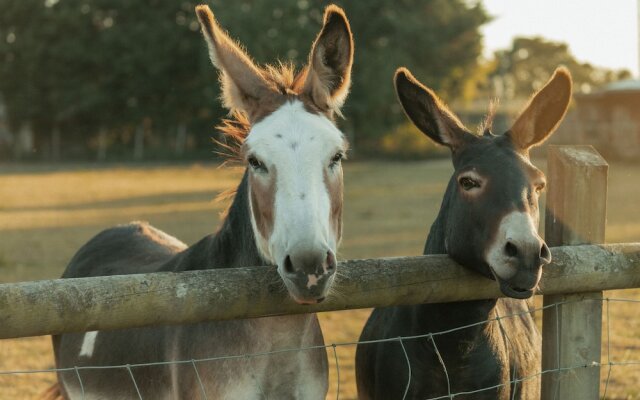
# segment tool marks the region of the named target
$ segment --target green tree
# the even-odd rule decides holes
[[[42,1],[25,0],[20,2],[1,1],[3,11],[0,15],[0,69],[0,90],[3,94],[14,131],[26,121],[35,128],[37,149],[48,139],[48,134],[57,126],[62,126],[66,141],[87,146],[99,131],[111,132],[112,141],[129,141],[135,128],[150,121],[156,136],[166,132],[171,125],[184,124],[196,118],[208,95],[213,95],[203,82],[200,58],[206,58],[193,14],[194,2],[177,3],[157,1],[142,2],[97,0],[89,2],[80,0]]]
[[[45,46],[47,32],[41,26],[49,20],[51,16],[44,7],[40,6],[32,10],[26,5],[21,2],[9,2],[2,5],[3,11],[0,15],[0,87],[7,109],[9,120],[9,125],[14,132],[19,130],[22,125],[28,124],[35,129],[39,129],[50,124],[56,115],[57,111],[49,94],[54,88],[56,80],[41,69],[43,60],[50,56],[50,49]]]
[[[451,100],[462,95],[467,81],[478,64],[478,59],[482,51],[482,39],[478,28],[490,19],[480,3],[473,4],[463,1],[434,0],[420,1],[405,0],[391,3],[363,2],[344,3],[351,18],[356,39],[356,62],[351,103],[353,110],[351,115],[357,139],[364,143],[366,148],[378,147],[380,139],[389,129],[406,120],[397,102],[392,83],[392,76],[398,66],[407,66],[421,80],[436,90],[446,99]]]
[[[574,90],[578,92],[588,92],[602,85],[617,80],[630,78],[629,70],[614,71],[596,67],[588,63],[582,63],[575,59],[566,43],[550,41],[540,37],[518,37],[513,40],[511,48],[496,52],[495,57],[497,66],[492,76],[499,81],[503,97],[510,98],[528,98],[532,92],[540,88],[559,65],[564,65],[571,71],[574,82]]]
[[[215,134],[211,126],[224,114],[216,99],[219,93],[215,69],[210,65],[193,11],[197,1],[63,0],[0,0],[0,90],[6,102],[14,128],[26,122],[34,126],[38,143],[49,143],[52,131],[61,130],[67,153],[73,155],[107,140],[124,154],[130,157],[135,134],[142,127],[148,131],[144,139],[150,145],[172,142],[178,128],[188,125],[203,149],[212,151],[209,138]],[[404,119],[395,98],[391,79],[397,66],[407,65],[421,79],[450,99],[461,95],[481,53],[481,37],[477,29],[489,19],[480,3],[463,0],[403,0],[395,2],[373,0],[342,2],[351,22],[356,42],[353,91],[344,111],[347,118],[342,124],[347,132],[353,133],[359,148],[372,150],[379,145],[381,136]],[[281,0],[276,3],[251,0],[226,1],[211,0],[211,5],[222,25],[245,45],[258,62],[291,61],[301,66],[305,63],[311,42],[320,28],[323,9],[329,2],[313,2],[309,0]]]

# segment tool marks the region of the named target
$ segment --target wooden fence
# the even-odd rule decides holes
[[[178,273],[163,273],[40,281],[0,285],[0,339],[39,335],[230,319],[411,304],[459,301],[501,297],[497,284],[463,268],[444,255],[343,261],[337,266],[340,272],[334,284],[339,295],[313,306],[298,305],[289,299],[273,267],[254,267],[231,269],[211,269]],[[599,393],[602,305],[602,290],[640,288],[640,243],[603,244],[606,209],[607,164],[591,146],[550,146],[548,170],[549,192],[547,197],[546,240],[552,247],[553,262],[545,267],[539,293],[544,295],[544,304],[559,306],[545,308],[543,314],[543,371],[552,371],[542,375],[543,399],[560,398],[598,399]],[[571,373],[563,373],[564,369],[582,365],[596,365],[592,368],[571,369]]]

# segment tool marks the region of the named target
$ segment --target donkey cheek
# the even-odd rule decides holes
[[[331,226],[334,232],[336,240],[336,244],[340,242],[342,233],[342,204],[334,209],[332,205]]]
[[[273,230],[274,211],[275,187],[274,188],[275,176],[271,179],[268,185],[264,185],[251,176],[250,179],[251,193],[251,197],[253,216],[258,230],[260,234],[265,240],[269,239]]]
[[[324,180],[324,183],[328,193],[330,201],[330,211],[331,227],[334,233],[337,242],[340,242],[342,231],[342,217],[343,195],[343,180],[341,172],[337,177],[332,179],[329,177],[327,172],[325,171],[323,176]]]

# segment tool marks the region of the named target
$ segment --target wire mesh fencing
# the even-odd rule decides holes
[[[588,364],[565,366],[557,364],[555,368],[544,370],[538,370],[528,376],[518,376],[513,372],[511,381],[488,387],[474,387],[464,391],[453,391],[453,382],[457,377],[447,369],[448,360],[441,353],[435,339],[459,331],[492,323],[498,323],[508,345],[512,345],[507,331],[502,326],[502,321],[529,313],[539,313],[551,308],[558,308],[573,301],[561,302],[543,306],[532,307],[526,312],[502,315],[486,320],[437,332],[367,341],[346,341],[317,346],[284,349],[248,354],[237,354],[196,359],[180,360],[169,360],[151,363],[136,363],[116,365],[107,365],[80,366],[69,368],[49,368],[0,371],[0,382],[2,387],[11,387],[13,379],[20,377],[28,381],[30,377],[39,374],[49,374],[54,376],[58,373],[73,374],[78,381],[81,399],[90,392],[83,380],[83,372],[93,370],[118,370],[125,371],[129,382],[120,381],[118,385],[131,385],[138,399],[145,399],[144,393],[140,390],[135,371],[140,368],[158,366],[182,365],[193,369],[201,398],[210,399],[215,397],[207,393],[205,382],[207,377],[202,375],[201,366],[206,363],[229,360],[250,360],[258,358],[322,349],[327,350],[331,366],[331,388],[327,398],[333,398],[347,400],[355,397],[355,384],[352,377],[347,381],[341,374],[344,370],[353,370],[353,356],[356,346],[385,342],[397,342],[402,350],[400,355],[406,364],[407,370],[404,394],[401,398],[406,398],[413,380],[429,378],[416,376],[405,345],[416,340],[426,340],[435,352],[447,382],[447,392],[424,400],[452,399],[481,393],[498,389],[503,386],[520,384],[527,381],[538,379],[549,373],[567,374],[574,370],[588,368],[601,368],[602,382],[600,395],[603,399],[620,398],[632,398],[640,392],[640,382],[625,382],[625,377],[640,376],[640,331],[628,332],[630,339],[620,340],[612,340],[612,335],[619,333],[613,322],[611,309],[618,304],[625,304],[637,311],[640,300],[630,298],[606,297],[601,300],[603,308],[603,318],[602,357],[600,361],[594,361]],[[263,389],[259,378],[253,381],[264,399],[269,397]],[[622,314],[622,318],[640,320],[640,316],[633,313]],[[340,361],[339,352],[345,351],[349,356],[349,361]],[[633,370],[622,374],[617,374],[622,368]],[[615,394],[612,395],[611,387],[615,385]],[[581,301],[595,301],[589,299]]]

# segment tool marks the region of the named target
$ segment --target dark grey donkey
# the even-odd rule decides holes
[[[348,143],[333,121],[348,93],[353,55],[353,40],[348,22],[341,8],[330,6],[325,11],[324,24],[312,47],[308,66],[298,74],[284,66],[260,68],[221,30],[208,6],[198,6],[196,10],[213,64],[220,70],[224,104],[240,118],[225,127],[227,134],[242,141],[239,154],[248,165],[234,199],[220,230],[190,247],[145,223],[134,223],[105,230],[85,244],[72,259],[62,278],[249,266],[276,264],[281,281],[293,300],[305,304],[319,303],[327,296],[336,271],[336,252],[341,236],[343,178],[341,162]],[[136,367],[111,369],[79,369],[80,381],[74,372],[58,374],[60,390],[66,398],[80,399],[84,390],[85,399],[139,399],[138,390],[142,399],[324,399],[329,385],[326,352],[323,348],[310,351],[280,353],[276,355],[196,363],[198,375],[193,364]],[[68,334],[53,337],[56,364],[59,368],[120,365],[197,359],[275,351],[285,349],[325,345],[316,314],[308,314],[188,325]]]
[[[455,395],[455,399],[539,399],[539,380],[534,378],[515,384],[509,381],[533,375],[539,371],[540,336],[524,300],[531,297],[538,284],[542,267],[551,261],[550,251],[537,232],[539,218],[538,201],[545,184],[545,176],[529,161],[529,149],[545,140],[563,118],[571,97],[571,77],[566,69],[558,69],[546,86],[535,95],[510,130],[503,135],[493,135],[487,127],[481,137],[468,131],[431,90],[422,85],[405,69],[399,69],[394,77],[398,97],[407,115],[420,130],[433,140],[450,148],[455,171],[449,182],[438,217],[432,226],[425,245],[424,254],[447,254],[462,265],[498,282],[505,299],[382,308],[373,311],[361,335],[361,340],[385,339],[439,332],[514,314],[522,315],[454,331],[446,334],[403,342],[410,365],[410,370],[400,341],[358,345],[356,357],[358,394],[361,399],[403,399],[410,375],[411,382],[405,398],[420,400],[489,388],[473,394]]]

